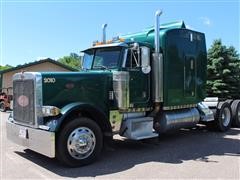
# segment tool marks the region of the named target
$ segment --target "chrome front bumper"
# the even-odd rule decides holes
[[[7,138],[17,144],[42,154],[52,158],[55,157],[55,133],[38,129],[27,127],[13,123],[8,120],[6,126],[7,134]]]

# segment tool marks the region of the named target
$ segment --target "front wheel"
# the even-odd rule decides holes
[[[74,119],[72,121],[65,125],[61,131],[57,139],[57,157],[59,161],[66,165],[73,167],[81,166],[84,165],[89,164],[95,160],[99,155],[102,149],[103,143],[103,136],[100,128],[97,124],[97,123],[92,120],[88,118],[82,117]]]

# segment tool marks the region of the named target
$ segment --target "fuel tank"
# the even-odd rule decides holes
[[[190,108],[188,109],[184,109],[173,111],[165,111],[155,119],[154,129],[158,132],[160,133],[164,133],[169,132],[183,128],[190,128],[196,126],[200,119],[200,115],[198,110],[195,108]]]

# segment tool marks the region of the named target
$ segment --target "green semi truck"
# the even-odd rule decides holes
[[[83,69],[79,72],[24,72],[15,74],[13,78],[13,112],[7,122],[7,137],[14,142],[25,147],[52,158],[56,157],[64,164],[74,167],[88,164],[94,161],[100,154],[104,143],[112,139],[115,134],[134,140],[141,140],[156,137],[169,132],[183,128],[191,128],[200,123],[212,126],[223,132],[228,130],[233,122],[238,127],[240,123],[240,100],[219,101],[218,98],[207,98],[205,93],[207,61],[205,37],[203,33],[197,32],[186,28],[184,22],[179,22],[160,25],[159,20],[162,11],[157,11],[155,17],[155,26],[138,33],[129,34],[106,41],[106,30],[107,24],[103,25],[103,38],[101,42],[94,42],[93,46],[83,51],[84,56],[82,65]]]

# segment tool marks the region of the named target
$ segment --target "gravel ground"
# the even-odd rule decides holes
[[[18,178],[41,179],[92,178],[115,179],[121,178],[124,179],[163,179],[170,178],[175,179],[179,178],[204,179],[211,179],[215,178],[224,179],[240,179],[240,128],[233,128],[226,133],[211,132],[206,130],[206,128],[201,126],[193,130],[182,130],[174,134],[154,139],[142,141],[136,141],[124,140],[119,138],[114,141],[112,149],[104,150],[99,160],[92,164],[84,167],[76,168],[67,168],[60,165],[55,159],[51,159],[39,154],[14,144],[6,139],[5,126],[5,122],[9,114],[7,113],[0,113],[0,133],[1,144],[0,142],[1,158],[0,179],[20,179]]]

